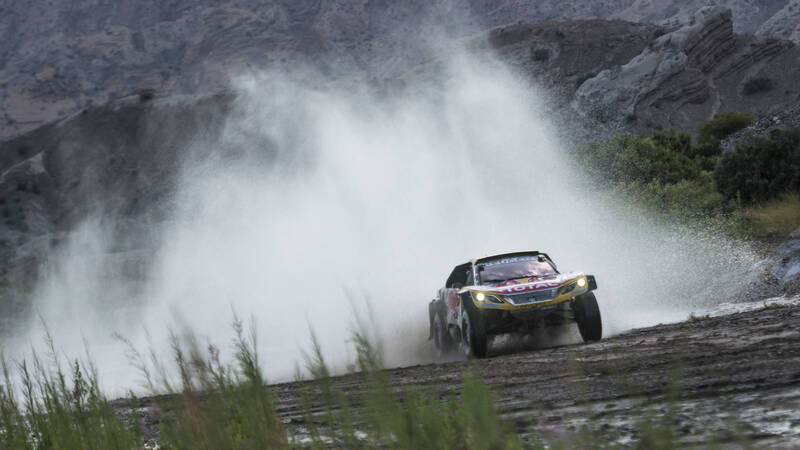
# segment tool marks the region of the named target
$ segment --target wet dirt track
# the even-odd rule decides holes
[[[637,440],[637,421],[646,413],[662,414],[670,408],[674,411],[677,434],[684,444],[733,441],[776,447],[795,448],[800,444],[800,307],[796,304],[762,308],[751,311],[635,330],[590,345],[574,345],[498,356],[471,363],[459,362],[418,366],[390,370],[395,388],[413,388],[444,396],[451,390],[460,388],[463,373],[473,367],[491,387],[500,413],[514,424],[523,436],[556,436],[569,433],[585,422],[588,413],[592,424],[610,439],[624,443]],[[278,396],[278,409],[285,422],[302,426],[302,415],[296,397],[296,383],[276,385]],[[363,387],[360,376],[337,377],[337,384],[346,391],[357,393]],[[669,402],[670,392],[677,392],[675,402]]]
[[[514,424],[524,439],[566,436],[587,423],[608,439],[622,444],[638,442],[641,417],[650,414],[660,416],[672,411],[675,432],[681,444],[720,444],[737,448],[743,443],[758,447],[783,448],[800,448],[800,302],[792,301],[742,312],[635,330],[591,344],[572,345],[496,356],[482,360],[423,365],[389,370],[391,380],[398,394],[411,388],[444,398],[462,387],[463,374],[470,370],[479,373],[490,387],[501,415]],[[305,431],[303,408],[299,399],[301,383],[275,384],[278,414],[298,438]],[[335,376],[334,382],[356,405],[364,387],[362,375]],[[157,438],[157,424],[144,419],[150,423],[150,436]]]

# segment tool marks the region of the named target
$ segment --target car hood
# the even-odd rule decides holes
[[[474,290],[487,293],[506,295],[511,295],[520,294],[559,287],[568,281],[572,280],[582,275],[582,272],[573,272],[569,273],[559,274],[548,277],[536,277],[507,280],[497,285],[492,286],[488,285],[481,285],[470,287]]]

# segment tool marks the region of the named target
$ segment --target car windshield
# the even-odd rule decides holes
[[[487,262],[479,264],[481,281],[484,283],[495,283],[513,279],[533,277],[546,277],[554,275],[557,273],[551,264],[546,261],[539,261],[537,257],[516,257],[512,258],[506,258]]]

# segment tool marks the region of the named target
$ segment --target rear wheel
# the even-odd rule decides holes
[[[434,328],[433,333],[434,344],[437,352],[437,356],[441,358],[445,356],[453,350],[453,342],[444,322],[444,318],[437,312],[434,316],[434,320],[433,324]]]
[[[461,333],[462,339],[461,346],[461,350],[464,355],[468,357],[484,358],[487,353],[488,341],[482,318],[477,314],[465,310],[462,312],[461,321]]]
[[[581,336],[585,342],[599,341],[602,336],[602,325],[600,312],[595,295],[590,292],[577,297],[573,304],[573,308],[578,326]]]

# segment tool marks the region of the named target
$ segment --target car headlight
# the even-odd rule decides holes
[[[577,286],[582,288],[586,286],[586,279],[584,278],[580,278],[577,282]]]
[[[479,292],[475,294],[475,299],[481,302],[498,303],[503,303],[503,302],[498,296],[492,295],[488,295],[482,292]]]

